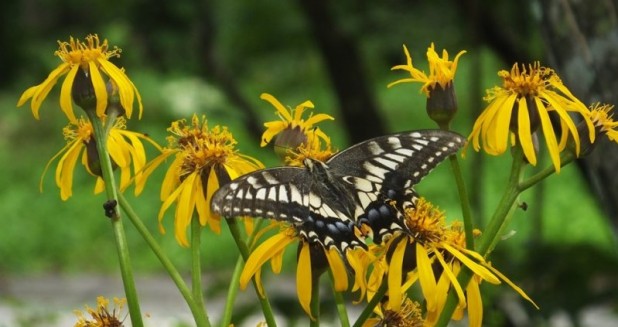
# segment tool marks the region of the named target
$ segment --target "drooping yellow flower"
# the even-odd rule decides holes
[[[114,307],[110,312],[109,305],[109,300],[102,296],[98,296],[97,299],[97,305],[94,309],[86,305],[85,307],[86,314],[79,309],[74,312],[78,319],[74,326],[75,327],[120,327],[124,326],[123,321],[125,317],[121,317],[123,308],[126,303],[126,299],[113,298],[114,303]],[[85,314],[91,315],[85,318]]]
[[[193,115],[191,123],[187,124],[186,120],[179,120],[172,123],[168,130],[172,135],[168,137],[169,146],[163,149],[163,153],[149,163],[145,169],[144,176],[140,181],[136,181],[136,193],[138,194],[143,190],[147,177],[168,157],[175,156],[164,178],[161,189],[161,199],[163,203],[158,216],[161,232],[165,232],[161,222],[166,212],[175,202],[176,206],[174,223],[175,229],[175,236],[179,244],[183,246],[189,246],[186,236],[186,231],[196,210],[202,227],[208,225],[215,233],[220,233],[220,217],[211,213],[210,202],[213,194],[220,186],[239,176],[264,167],[261,162],[251,157],[238,153],[235,147],[236,141],[226,127],[216,126],[210,130],[204,116],[200,119],[197,115]]]
[[[298,105],[293,109],[286,109],[273,95],[266,93],[262,93],[260,98],[268,102],[276,108],[280,120],[267,122],[263,125],[268,129],[262,134],[261,147],[265,146],[278,134],[280,139],[275,145],[293,149],[302,143],[306,142],[309,134],[314,134],[318,137],[326,142],[330,143],[329,138],[318,128],[313,125],[325,120],[335,120],[332,116],[322,113],[314,115],[310,115],[307,119],[303,118],[303,113],[308,109],[314,108],[312,101],[306,101]],[[287,145],[292,144],[292,146]]]
[[[488,90],[485,99],[489,104],[477,119],[469,137],[476,151],[480,150],[482,141],[485,152],[492,155],[499,155],[505,152],[509,145],[514,144],[521,147],[528,162],[536,166],[537,159],[533,141],[533,136],[540,126],[552,161],[557,173],[560,171],[560,152],[564,150],[570,134],[575,142],[575,153],[579,156],[580,146],[580,137],[574,122],[569,112],[577,113],[588,126],[590,142],[594,142],[595,135],[593,125],[589,116],[589,109],[569,91],[552,69],[541,66],[538,62],[527,66],[515,64],[510,71],[501,71],[497,74],[503,78],[504,83],[502,87],[495,87]],[[559,141],[550,120],[550,115],[554,115],[560,122],[561,135]]]
[[[480,301],[480,293],[468,286],[466,294],[456,278],[461,266],[465,266],[474,273],[477,286],[483,280],[493,284],[500,284],[503,280],[523,297],[534,304],[524,292],[490,265],[480,254],[465,248],[465,239],[460,223],[454,223],[451,227],[446,227],[444,213],[436,208],[422,197],[414,207],[407,208],[404,213],[406,226],[408,231],[396,232],[386,244],[383,253],[390,255],[390,259],[380,258],[388,266],[387,277],[389,299],[387,308],[396,311],[400,309],[404,293],[410,286],[418,281],[426,304],[427,320],[430,326],[438,318],[444,306],[449,289],[453,287],[458,297],[459,303],[454,318],[459,318],[463,309],[468,305],[468,315],[475,321],[482,321],[482,306],[478,305]],[[404,262],[404,257],[415,257],[415,262]],[[381,281],[381,276],[371,276],[370,281]],[[378,269],[377,273],[383,273],[384,269]],[[440,275],[436,277],[436,271],[441,271]]]
[[[613,113],[614,105],[596,103],[590,106],[590,111],[589,116],[593,123],[597,128],[601,134],[606,134],[610,141],[618,143],[618,121],[614,121],[613,117]]]
[[[101,43],[97,34],[85,36],[86,43],[72,37],[71,36],[69,42],[58,41],[59,49],[54,53],[64,62],[51,72],[47,78],[40,84],[29,88],[23,93],[18,102],[17,106],[22,106],[26,101],[31,100],[31,108],[35,118],[39,120],[39,110],[42,103],[52,88],[58,81],[62,75],[66,75],[61,88],[60,107],[72,123],[76,120],[73,110],[72,101],[72,94],[77,73],[83,74],[85,83],[91,83],[96,97],[96,112],[98,117],[104,117],[109,95],[103,75],[108,76],[114,86],[110,90],[117,91],[121,105],[125,111],[127,117],[131,118],[135,96],[137,97],[139,109],[139,117],[141,118],[143,107],[139,93],[134,85],[124,72],[109,61],[110,57],[120,57],[121,49],[114,47],[111,51],[106,38]]]
[[[438,83],[445,90],[450,82],[451,83],[455,75],[459,59],[466,51],[464,50],[459,52],[452,61],[449,58],[447,51],[443,50],[441,58],[434,49],[434,45],[432,42],[427,51],[427,57],[430,71],[429,75],[413,66],[411,55],[404,44],[403,46],[407,61],[406,65],[397,65],[391,68],[391,70],[403,70],[409,72],[411,77],[398,80],[388,84],[388,88],[401,83],[416,82],[423,83],[421,90],[425,95],[429,97],[432,90]]]
[[[56,184],[60,189],[61,200],[66,200],[72,196],[72,189],[74,168],[81,153],[81,163],[91,175],[96,176],[95,195],[104,190],[105,185],[102,176],[97,149],[95,143],[94,130],[90,121],[82,117],[75,121],[68,124],[63,130],[64,137],[68,144],[50,159],[46,166],[41,179],[40,190],[43,186],[43,178],[47,170],[56,159],[60,157],[55,175]],[[142,140],[147,141],[160,150],[159,146],[152,140],[144,134],[126,130],[126,120],[122,117],[118,117],[109,133],[107,140],[107,149],[114,164],[120,168],[120,188],[124,189],[130,184],[132,179],[141,180],[142,172],[146,162],[146,155]],[[130,172],[133,167],[133,174]]]
[[[276,223],[280,226],[280,231],[263,242],[252,252],[241,274],[240,281],[241,289],[245,288],[253,276],[255,276],[259,293],[263,295],[263,288],[261,280],[261,267],[270,260],[273,272],[277,274],[281,272],[283,254],[286,248],[297,241],[299,246],[296,275],[297,295],[302,308],[311,318],[311,311],[310,307],[312,291],[314,279],[322,273],[328,267],[333,274],[335,292],[347,291],[349,284],[348,275],[346,267],[346,261],[354,272],[355,278],[352,291],[359,290],[362,298],[366,290],[366,284],[365,277],[368,260],[366,251],[359,247],[352,249],[347,249],[343,255],[335,248],[326,249],[317,242],[309,243],[304,237],[300,236],[294,227],[284,223]],[[322,266],[327,263],[327,267]]]

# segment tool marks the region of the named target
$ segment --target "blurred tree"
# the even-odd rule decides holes
[[[562,0],[539,1],[542,6],[542,16],[541,27],[546,44],[551,66],[556,68],[560,75],[576,96],[581,98],[588,105],[597,101],[614,105],[618,104],[618,80],[615,75],[618,70],[618,2],[610,0],[595,1],[594,5],[584,1]],[[604,137],[596,145],[595,151],[578,161],[579,166],[585,175],[590,186],[612,223],[618,233],[618,175],[616,170],[618,166],[618,148]]]
[[[310,27],[321,54],[326,67],[339,103],[339,107],[342,113],[342,119],[348,132],[350,143],[356,143],[369,138],[384,134],[386,130],[384,121],[380,115],[374,97],[373,90],[369,85],[365,75],[361,57],[354,39],[341,28],[331,12],[328,0],[298,0],[300,7]]]

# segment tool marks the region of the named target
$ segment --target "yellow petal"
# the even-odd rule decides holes
[[[558,146],[555,134],[548,114],[543,104],[539,98],[534,98],[537,106],[540,119],[548,150],[550,154],[551,159],[557,173],[559,173],[561,168],[559,152]]]
[[[145,186],[147,179],[162,162],[177,151],[167,150],[169,151],[165,151],[157,157],[148,163],[144,169],[141,178],[136,178],[135,195],[140,195],[143,190]]]
[[[76,121],[72,105],[73,100],[72,97],[72,88],[74,80],[76,75],[79,70],[79,65],[76,65],[70,69],[62,84],[61,88],[60,99],[60,106],[63,111],[67,116],[71,122]]]
[[[56,83],[59,77],[67,72],[70,67],[70,65],[66,63],[63,63],[49,74],[45,81],[38,85],[36,90],[32,97],[31,104],[33,115],[36,119],[39,119],[39,115],[38,112],[42,102],[51,90],[51,89]],[[72,116],[73,120],[76,118]]]
[[[22,106],[27,100],[31,99],[38,89],[39,85],[34,86],[30,87],[23,92],[18,101],[17,106],[18,107]]]
[[[310,302],[311,304],[312,288],[312,272],[309,243],[301,242],[301,249],[298,257],[296,285],[298,298],[302,308],[312,320],[315,320],[311,313]],[[316,287],[320,287],[317,284]]]
[[[176,157],[168,169],[164,178],[161,188],[160,197],[161,201],[165,201],[168,197],[177,187],[180,182],[180,170],[183,163],[182,153],[177,153]]]
[[[512,288],[525,299],[535,306],[536,309],[539,309],[538,305],[520,288],[516,285],[509,279],[499,271],[488,264],[486,267],[490,270],[501,279],[507,283]]]
[[[331,249],[325,250],[325,252],[331,271],[333,275],[335,291],[342,292],[346,291],[348,288],[348,279],[346,267],[344,263],[338,250],[334,248],[329,248]]]
[[[220,234],[221,230],[220,223],[220,217],[212,214],[210,205],[212,197],[217,189],[219,188],[219,182],[214,169],[211,169],[207,183],[207,188],[205,208],[206,216],[211,230],[217,234]]]
[[[281,121],[277,121],[273,122],[269,122],[264,124],[267,128],[267,130],[262,134],[260,147],[263,147],[267,145],[272,139],[272,138],[283,130],[284,130],[287,125],[287,124]]]
[[[489,271],[485,268],[486,267],[476,263],[463,254],[458,250],[450,245],[446,243],[442,243],[442,246],[450,253],[457,258],[460,262],[466,266],[471,270],[477,275],[490,283],[495,284],[500,284],[500,280]]]
[[[274,106],[281,116],[287,121],[292,121],[292,117],[290,113],[275,97],[270,94],[266,93],[262,93],[260,96],[261,99],[266,101],[270,103]]]
[[[530,128],[529,111],[527,105],[526,99],[522,97],[519,101],[518,106],[518,134],[519,140],[525,156],[531,165],[536,166],[537,161]]]
[[[448,264],[444,260],[442,255],[438,250],[433,253],[443,267],[443,274],[445,274],[454,288],[458,297],[459,301],[458,307],[466,307],[466,302],[465,297],[462,289],[455,275]]]
[[[60,188],[61,194],[61,199],[64,201],[68,199],[72,194],[72,185],[74,169],[80,153],[84,146],[81,142],[74,142],[72,146],[66,151],[59,161],[56,171],[56,185]]]
[[[501,153],[505,152],[508,144],[508,137],[510,133],[509,127],[514,104],[516,100],[516,96],[515,95],[509,96],[500,109],[496,116],[495,120],[495,125],[493,129],[495,132],[495,136],[489,138],[494,140],[494,148],[497,152]]]
[[[432,265],[431,261],[428,256],[427,251],[420,243],[416,242],[416,250],[417,266],[417,270],[419,274],[419,279],[421,286],[422,292],[424,297],[427,302],[427,311],[435,311],[436,307],[436,281],[435,276],[433,272]]]
[[[98,117],[103,117],[107,108],[108,96],[106,86],[101,74],[97,65],[93,60],[89,64],[89,69],[90,75],[94,90],[96,99],[96,113]]]
[[[479,284],[475,281],[473,276],[473,279],[469,283],[466,289],[467,293],[468,312],[469,326],[472,327],[482,327],[483,311],[482,298],[480,293]]]
[[[388,292],[389,300],[387,306],[388,310],[399,311],[403,297],[401,290],[402,282],[402,273],[403,259],[408,240],[407,238],[402,238],[396,246],[391,258],[388,273]]]
[[[334,120],[334,117],[331,116],[327,114],[321,114],[323,113],[319,114],[313,115],[305,121],[306,126],[310,127],[311,126],[319,122],[326,120]]]
[[[77,139],[72,142],[67,144],[50,159],[47,163],[42,174],[40,179],[40,183],[39,188],[41,193],[43,190],[43,183],[44,177],[52,162],[65,152],[72,147],[77,143],[82,143],[80,142],[82,141]]]
[[[197,173],[190,173],[179,187],[181,190],[176,206],[175,219],[174,223],[175,227],[175,235],[178,242],[183,246],[190,246],[186,238],[186,230],[192,221],[195,208],[195,181],[198,175]]]
[[[104,178],[98,177],[97,176],[94,190],[94,194],[98,194],[104,191],[105,189],[105,183],[103,179]]]
[[[278,233],[266,240],[252,252],[250,256],[246,262],[240,277],[240,283],[241,289],[244,289],[251,278],[262,266],[266,262],[279,252],[283,251],[285,247],[295,240],[295,238],[291,237],[284,233]]]

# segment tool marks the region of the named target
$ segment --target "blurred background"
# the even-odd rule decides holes
[[[401,45],[406,44],[417,67],[427,70],[425,53],[431,42],[454,57],[461,49],[468,52],[460,59],[455,84],[460,109],[452,128],[466,136],[483,106],[484,90],[501,82],[496,71],[510,68],[515,62],[528,63],[536,61],[555,69],[572,92],[587,104],[597,101],[617,104],[618,42],[617,0],[543,0],[507,1],[475,0],[447,1],[342,1],[310,0],[282,1],[142,1],[13,0],[4,3],[0,16],[0,185],[0,213],[0,313],[11,314],[12,320],[0,320],[0,325],[45,326],[60,319],[56,313],[93,305],[100,290],[109,296],[123,296],[109,293],[119,278],[111,228],[101,210],[103,195],[93,196],[94,180],[79,166],[75,176],[73,197],[63,203],[53,179],[55,164],[43,179],[43,192],[39,192],[39,182],[47,161],[65,145],[61,131],[67,122],[58,105],[59,86],[55,87],[43,105],[39,122],[32,117],[29,106],[14,107],[24,89],[39,83],[61,62],[53,55],[58,41],[95,33],[123,50],[121,58],[111,60],[125,69],[143,97],[144,119],[129,121],[129,129],[146,133],[164,146],[167,126],[174,120],[204,113],[212,125],[228,125],[239,143],[238,148],[272,166],[278,164],[270,149],[258,148],[264,121],[275,120],[273,107],[258,98],[262,92],[271,93],[283,103],[292,107],[308,99],[314,102],[317,111],[332,114],[337,120],[319,125],[333,138],[333,145],[340,149],[359,141],[389,132],[436,127],[425,115],[425,100],[417,84],[402,84],[388,90],[385,85],[404,76],[402,72],[389,72],[392,66],[406,62]],[[522,208],[513,217],[508,234],[491,257],[492,263],[519,285],[541,306],[540,312],[520,300],[507,286],[486,288],[486,325],[494,326],[614,326],[618,304],[618,259],[616,237],[618,218],[618,146],[602,140],[594,153],[522,195]],[[469,151],[463,163],[478,225],[482,227],[496,206],[508,176],[509,156],[495,158]],[[224,298],[226,281],[238,254],[226,230],[220,235],[204,231],[205,284],[210,298]],[[171,215],[163,219],[169,234],[158,234],[156,216],[161,204],[158,197],[163,170],[158,171],[141,197],[135,199],[129,189],[129,199],[181,271],[189,272],[189,251],[175,244]],[[167,295],[148,293],[167,280],[160,265],[131,225],[125,223],[139,289],[147,301],[164,302]],[[461,219],[456,190],[448,165],[442,165],[418,186],[418,191],[447,212],[448,219]],[[295,253],[287,252],[288,267],[280,277],[265,273],[266,287],[281,296],[273,301],[280,312],[300,311],[292,284],[287,292],[276,292],[281,286],[274,279],[293,279]],[[253,306],[250,300],[236,311],[249,316]],[[173,320],[172,325],[182,325],[182,319]],[[156,317],[157,305],[149,313]],[[235,323],[242,325],[240,314]],[[539,166],[549,165],[547,158]]]

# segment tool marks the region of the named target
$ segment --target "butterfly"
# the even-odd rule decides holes
[[[309,158],[303,160],[304,167],[280,167],[258,170],[239,177],[220,187],[213,196],[210,206],[213,212],[227,218],[238,216],[263,217],[292,223],[300,235],[310,242],[317,242],[327,249],[334,247],[341,252],[358,247],[366,248],[363,235],[359,233],[361,225],[367,225],[372,233],[373,241],[379,244],[396,230],[405,228],[401,213],[406,208],[413,206],[418,197],[413,187],[446,157],[458,151],[465,143],[465,138],[457,133],[439,130],[418,130],[377,137],[354,145],[339,152],[324,162]]]

